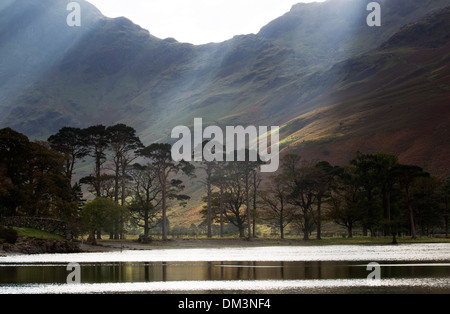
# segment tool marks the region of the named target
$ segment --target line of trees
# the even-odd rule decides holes
[[[233,162],[202,162],[195,165],[185,162],[173,162],[171,155],[171,144],[157,144],[146,146],[142,144],[134,129],[123,124],[108,127],[101,125],[85,128],[63,128],[46,142],[40,141],[30,142],[26,136],[8,128],[0,130],[0,217],[20,215],[54,218],[76,223],[89,233],[89,241],[93,242],[106,232],[114,239],[119,239],[125,231],[124,226],[130,221],[137,227],[143,229],[142,241],[148,241],[152,229],[160,228],[163,240],[167,240],[169,225],[167,212],[171,203],[185,206],[190,197],[182,193],[185,188],[183,181],[197,174],[202,175],[205,191],[203,216],[204,222],[196,229],[205,231],[210,238],[216,229],[221,237],[232,225],[242,238],[256,237],[257,225],[267,225],[277,229],[283,239],[287,230],[301,233],[306,241],[314,231],[320,240],[324,221],[331,221],[346,228],[348,237],[352,237],[355,228],[361,228],[365,234],[391,235],[394,242],[399,234],[410,234],[414,239],[418,234],[427,235],[442,229],[448,237],[450,209],[450,178],[444,180],[433,177],[417,166],[400,164],[396,155],[386,153],[366,154],[358,153],[348,165],[334,166],[324,161],[309,161],[290,153],[282,158],[280,171],[273,177],[263,177],[259,170],[261,161]],[[82,161],[91,168],[91,173],[72,185],[76,169],[80,169]],[[83,199],[82,185],[95,198],[88,202]]]
[[[89,127],[85,129],[64,127],[56,134],[49,137],[47,142],[30,142],[26,136],[8,128],[0,130],[0,216],[29,216],[59,219],[71,222],[73,226],[77,226],[89,232],[88,241],[92,242],[101,237],[102,232],[108,232],[113,239],[119,239],[123,234],[125,222],[132,220],[137,226],[144,228],[144,239],[148,239],[149,229],[159,223],[162,227],[162,238],[167,240],[167,209],[169,200],[177,200],[184,206],[190,197],[181,193],[185,187],[177,175],[183,173],[192,177],[194,167],[186,162],[174,162],[171,157],[171,144],[155,144],[145,147],[141,142],[134,129],[121,123],[108,127],[101,125]],[[74,171],[80,163],[88,161],[92,168],[92,173],[82,178],[72,186]],[[87,203],[83,198],[82,186],[86,186],[95,199]],[[162,212],[162,223],[157,219],[159,210]],[[136,163],[137,158],[143,163]]]
[[[167,241],[167,208],[168,200],[175,199],[183,203],[190,198],[180,192],[184,189],[183,182],[175,176],[181,172],[192,176],[193,166],[185,162],[174,162],[171,157],[171,145],[156,143],[146,147],[141,142],[134,129],[123,124],[119,124],[108,127],[101,125],[93,126],[86,129],[64,128],[48,140],[55,149],[65,154],[67,161],[66,168],[68,175],[72,173],[75,163],[88,156],[92,157],[94,165],[93,174],[81,179],[80,183],[88,186],[90,192],[94,194],[96,198],[111,199],[122,207],[115,215],[114,224],[106,217],[97,221],[96,210],[91,210],[92,215],[86,215],[82,216],[90,227],[89,242],[95,242],[95,234],[97,239],[101,238],[101,232],[109,231],[111,240],[122,238],[124,223],[131,218],[137,226],[144,228],[144,241],[148,241],[149,229],[155,224],[158,211],[162,211],[162,238]],[[105,200],[98,203],[99,212],[109,203]],[[139,157],[144,164],[134,163]],[[99,222],[93,225],[90,220]],[[96,208],[89,204],[88,208]]]
[[[257,161],[246,161],[244,162],[206,162],[206,167],[207,175],[205,183],[207,188],[207,194],[204,198],[206,205],[202,212],[204,217],[207,217],[206,222],[208,231],[207,236],[211,238],[211,225],[213,221],[217,221],[220,225],[220,236],[224,237],[224,228],[225,224],[232,224],[238,229],[240,237],[245,237],[250,238],[255,236],[257,215],[258,215],[257,192],[262,179],[258,170],[261,163]]]
[[[284,230],[289,224],[293,224],[302,231],[304,239],[308,240],[311,233],[315,230],[319,240],[324,218],[346,228],[348,237],[352,237],[354,228],[361,227],[365,236],[370,232],[372,236],[378,234],[391,235],[395,244],[399,233],[408,234],[416,239],[418,233],[428,236],[438,229],[443,230],[448,237],[450,210],[449,204],[450,186],[450,178],[443,180],[432,176],[418,166],[400,164],[396,155],[382,152],[372,154],[357,153],[356,157],[346,166],[333,166],[324,161],[315,162],[304,160],[298,155],[288,154],[282,160],[281,173],[272,178],[268,189],[259,193],[265,219],[279,226],[281,237],[284,237]]]
[[[14,216],[19,215],[55,218],[70,221],[76,217],[77,202],[75,197],[76,193],[72,188],[65,169],[65,156],[52,148],[49,143],[40,141],[32,142],[24,135],[9,128],[0,129],[0,216]]]
[[[280,236],[284,239],[287,228],[303,234],[303,240],[309,240],[311,234],[315,231],[317,239],[321,239],[323,221],[329,221],[346,228],[348,237],[352,237],[354,229],[358,227],[362,229],[364,234],[392,236],[394,244],[399,233],[409,234],[415,239],[418,233],[425,235],[433,234],[437,229],[443,230],[448,237],[450,210],[449,202],[450,188],[450,178],[442,180],[432,176],[417,166],[400,164],[396,155],[382,152],[373,154],[357,153],[356,157],[346,166],[333,166],[325,161],[315,161],[305,160],[294,154],[286,154],[281,161],[281,169],[277,175],[262,181],[257,162],[227,163],[206,163],[207,179],[205,183],[207,194],[204,198],[205,205],[202,211],[205,223],[210,226],[211,217],[221,227],[220,235],[223,236],[223,223],[231,223],[237,227],[241,237],[255,237],[256,223],[276,227]]]

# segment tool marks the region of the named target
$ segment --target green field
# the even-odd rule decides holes
[[[64,241],[63,237],[57,235],[42,231],[30,228],[12,228],[18,232],[18,237],[24,237],[41,239],[48,240],[60,240]]]
[[[155,246],[180,247],[194,245],[200,247],[208,247],[213,246],[217,247],[224,246],[290,246],[309,245],[313,246],[328,245],[388,245],[392,244],[392,237],[368,237],[360,236],[351,238],[333,237],[325,237],[320,240],[314,239],[305,241],[300,237],[287,237],[283,240],[275,237],[255,238],[248,240],[237,237],[226,237],[222,238],[218,237],[208,238],[205,236],[191,237],[171,238],[167,241],[162,241],[161,237],[153,237],[153,241],[147,245],[150,247]],[[440,237],[420,237],[415,240],[408,236],[397,238],[398,244],[427,243],[450,243],[450,238]],[[107,244],[120,243],[132,243],[137,241],[137,236],[127,236],[127,240],[110,240],[105,237],[104,240],[99,241],[99,243]]]

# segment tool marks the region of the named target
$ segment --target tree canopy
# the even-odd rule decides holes
[[[346,228],[346,236],[351,237],[357,227],[364,234],[391,236],[394,244],[398,235],[407,234],[414,238],[419,234],[426,235],[439,230],[448,236],[450,212],[450,178],[442,179],[431,175],[422,168],[415,165],[402,164],[396,154],[381,152],[370,154],[357,153],[347,164],[333,165],[326,161],[304,159],[298,154],[287,154],[282,158],[280,171],[272,177],[259,176],[260,162],[240,161],[205,162],[201,163],[177,162],[172,159],[170,143],[154,143],[148,146],[142,144],[134,129],[122,124],[108,126],[98,125],[82,129],[65,127],[45,141],[31,141],[24,135],[9,128],[0,129],[0,216],[29,216],[60,219],[71,222],[80,220],[91,241],[105,232],[118,239],[125,231],[126,226],[143,230],[143,239],[149,239],[150,230],[161,228],[162,239],[167,240],[170,230],[168,211],[172,208],[188,205],[195,192],[186,193],[186,182],[194,180],[196,171],[200,174],[199,187],[206,185],[205,208],[201,213],[204,221],[197,225],[191,224],[190,229],[205,230],[208,237],[212,237],[216,224],[220,224],[220,237],[228,226],[242,237],[250,238],[256,235],[257,226],[269,226],[283,238],[289,233],[301,233],[306,241],[314,234],[321,240],[324,222]],[[77,182],[71,182],[84,161],[92,171]],[[179,226],[173,225],[173,230],[184,230]],[[86,203],[84,198],[93,199]]]

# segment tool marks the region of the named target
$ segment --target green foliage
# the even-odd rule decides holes
[[[5,215],[12,216],[19,214],[33,216],[55,218],[69,220],[73,219],[76,209],[76,205],[73,201],[73,195],[69,180],[64,171],[64,155],[54,150],[46,142],[30,142],[27,137],[9,128],[0,130],[0,171],[1,175],[0,202],[0,212]]]
[[[274,224],[279,227],[284,218],[292,219],[291,226],[301,230],[305,240],[310,239],[308,234],[317,229],[317,237],[320,238],[321,219],[328,220],[346,228],[348,237],[352,238],[354,227],[370,231],[372,235],[382,234],[392,236],[392,241],[396,244],[398,234],[410,234],[414,240],[418,229],[421,235],[430,235],[441,229],[448,235],[449,221],[448,182],[431,176],[420,167],[400,164],[395,154],[379,152],[372,154],[357,153],[348,165],[332,167],[328,162],[313,162],[305,160],[294,154],[286,154],[281,161],[281,173],[269,182],[269,186],[278,188],[278,190],[266,190],[261,193],[265,211],[275,211],[276,215],[265,215],[268,223]],[[293,209],[293,218],[284,217],[279,212],[288,203]],[[279,203],[284,199],[284,205]]]
[[[97,198],[89,202],[84,205],[80,215],[84,226],[85,230],[92,231],[97,231],[112,232],[119,231],[116,228],[116,221],[124,222],[128,220],[129,214],[128,208],[121,206],[112,200],[107,198]]]
[[[65,239],[61,236],[50,233],[43,231],[31,228],[14,228],[14,230],[16,230],[19,237],[35,238],[40,239],[44,239],[57,240],[64,241]]]
[[[347,228],[349,238],[356,226],[369,230],[372,234],[381,233],[395,237],[400,233],[410,233],[415,238],[417,229],[420,235],[433,234],[435,230],[444,230],[448,235],[449,221],[449,180],[441,180],[430,175],[418,166],[400,164],[397,155],[379,152],[372,154],[358,153],[349,165],[341,167],[333,166],[327,162],[308,161],[295,154],[286,154],[282,160],[281,172],[270,184],[277,189],[267,189],[261,197],[263,206],[258,210],[273,210],[272,215],[257,212],[258,183],[256,178],[258,163],[239,162],[218,164],[211,168],[211,218],[217,222],[233,224],[243,238],[246,226],[250,230],[251,219],[261,215],[269,224],[283,228],[289,225],[302,231],[306,240],[315,228],[320,238],[321,218],[328,219]],[[120,138],[122,126],[118,127],[114,136],[106,137],[107,129],[103,126],[95,126],[86,133],[88,143],[97,143],[82,154],[89,153],[100,165],[106,161],[108,149],[115,151],[113,158],[117,167],[115,175],[98,172],[80,182],[102,187],[100,194],[110,198],[100,197],[81,206],[80,216],[84,227],[92,235],[96,232],[122,233],[132,211],[137,225],[143,225],[147,236],[151,226],[160,225],[165,239],[170,229],[166,221],[167,200],[177,200],[184,206],[191,196],[180,193],[186,188],[177,173],[193,176],[194,166],[185,162],[175,163],[171,157],[171,144],[154,144],[135,152],[128,151],[141,147],[140,140],[133,136],[119,144],[113,138]],[[1,129],[0,134],[0,209],[3,215],[19,214],[55,218],[73,222],[77,217],[77,207],[83,204],[81,189],[77,183],[72,189],[67,171],[67,151],[57,152],[72,139],[61,140],[57,147],[55,139],[52,147],[43,142],[30,142],[27,137],[11,129]],[[125,179],[132,196],[129,207],[119,205],[119,182],[125,183]],[[135,163],[134,167],[126,166],[128,162],[135,159],[138,153],[151,161],[145,167]],[[122,200],[125,205],[127,190],[123,189]],[[14,237],[10,234],[6,238],[12,242]],[[96,183],[97,173],[102,180]],[[280,216],[280,209],[287,210]],[[127,162],[121,162],[125,154]],[[207,210],[201,213],[207,217]],[[162,218],[158,217],[162,208]],[[180,234],[181,227],[175,233]],[[251,199],[254,203],[251,209]]]
[[[2,184],[0,190],[0,205],[4,214],[9,215],[13,215],[16,213],[16,209],[21,207],[26,203],[27,171],[28,157],[31,153],[31,144],[26,136],[9,128],[0,130],[0,167]]]
[[[159,210],[159,204],[161,201],[162,190],[155,167],[151,165],[143,166],[139,164],[135,164],[129,168],[127,172],[133,182],[131,189],[133,198],[129,207],[133,221],[138,227],[144,227],[144,238],[148,237],[150,229],[155,226],[157,214]]]
[[[175,162],[172,158],[171,151],[171,145],[164,143],[154,143],[140,150],[139,154],[143,157],[150,159],[150,164],[156,172],[161,188],[161,192],[162,222],[162,235],[164,240],[167,240],[168,229],[169,229],[165,222],[167,221],[167,199],[176,199],[183,203],[191,197],[179,193],[185,188],[180,180],[171,177],[181,172],[189,176],[194,176],[194,171],[195,167],[186,161]]]
[[[76,162],[80,159],[82,159],[88,155],[89,151],[85,141],[85,135],[83,131],[78,128],[74,128],[64,127],[56,134],[49,137],[48,141],[51,145],[52,148],[64,154],[65,164],[65,169],[66,175],[71,181],[73,172]]]

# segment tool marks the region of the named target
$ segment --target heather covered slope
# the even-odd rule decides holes
[[[331,105],[296,117],[283,126],[283,132],[285,139],[284,148],[291,151],[295,150],[306,157],[330,160],[339,163],[347,162],[358,151],[369,152],[384,151],[397,153],[403,162],[420,165],[438,176],[444,177],[450,174],[449,154],[450,150],[450,43],[448,29],[450,29],[450,7],[431,15],[418,22],[407,25],[379,48],[367,54],[336,64],[325,75],[339,78],[329,93],[313,100],[308,106],[313,107],[326,101]]]

